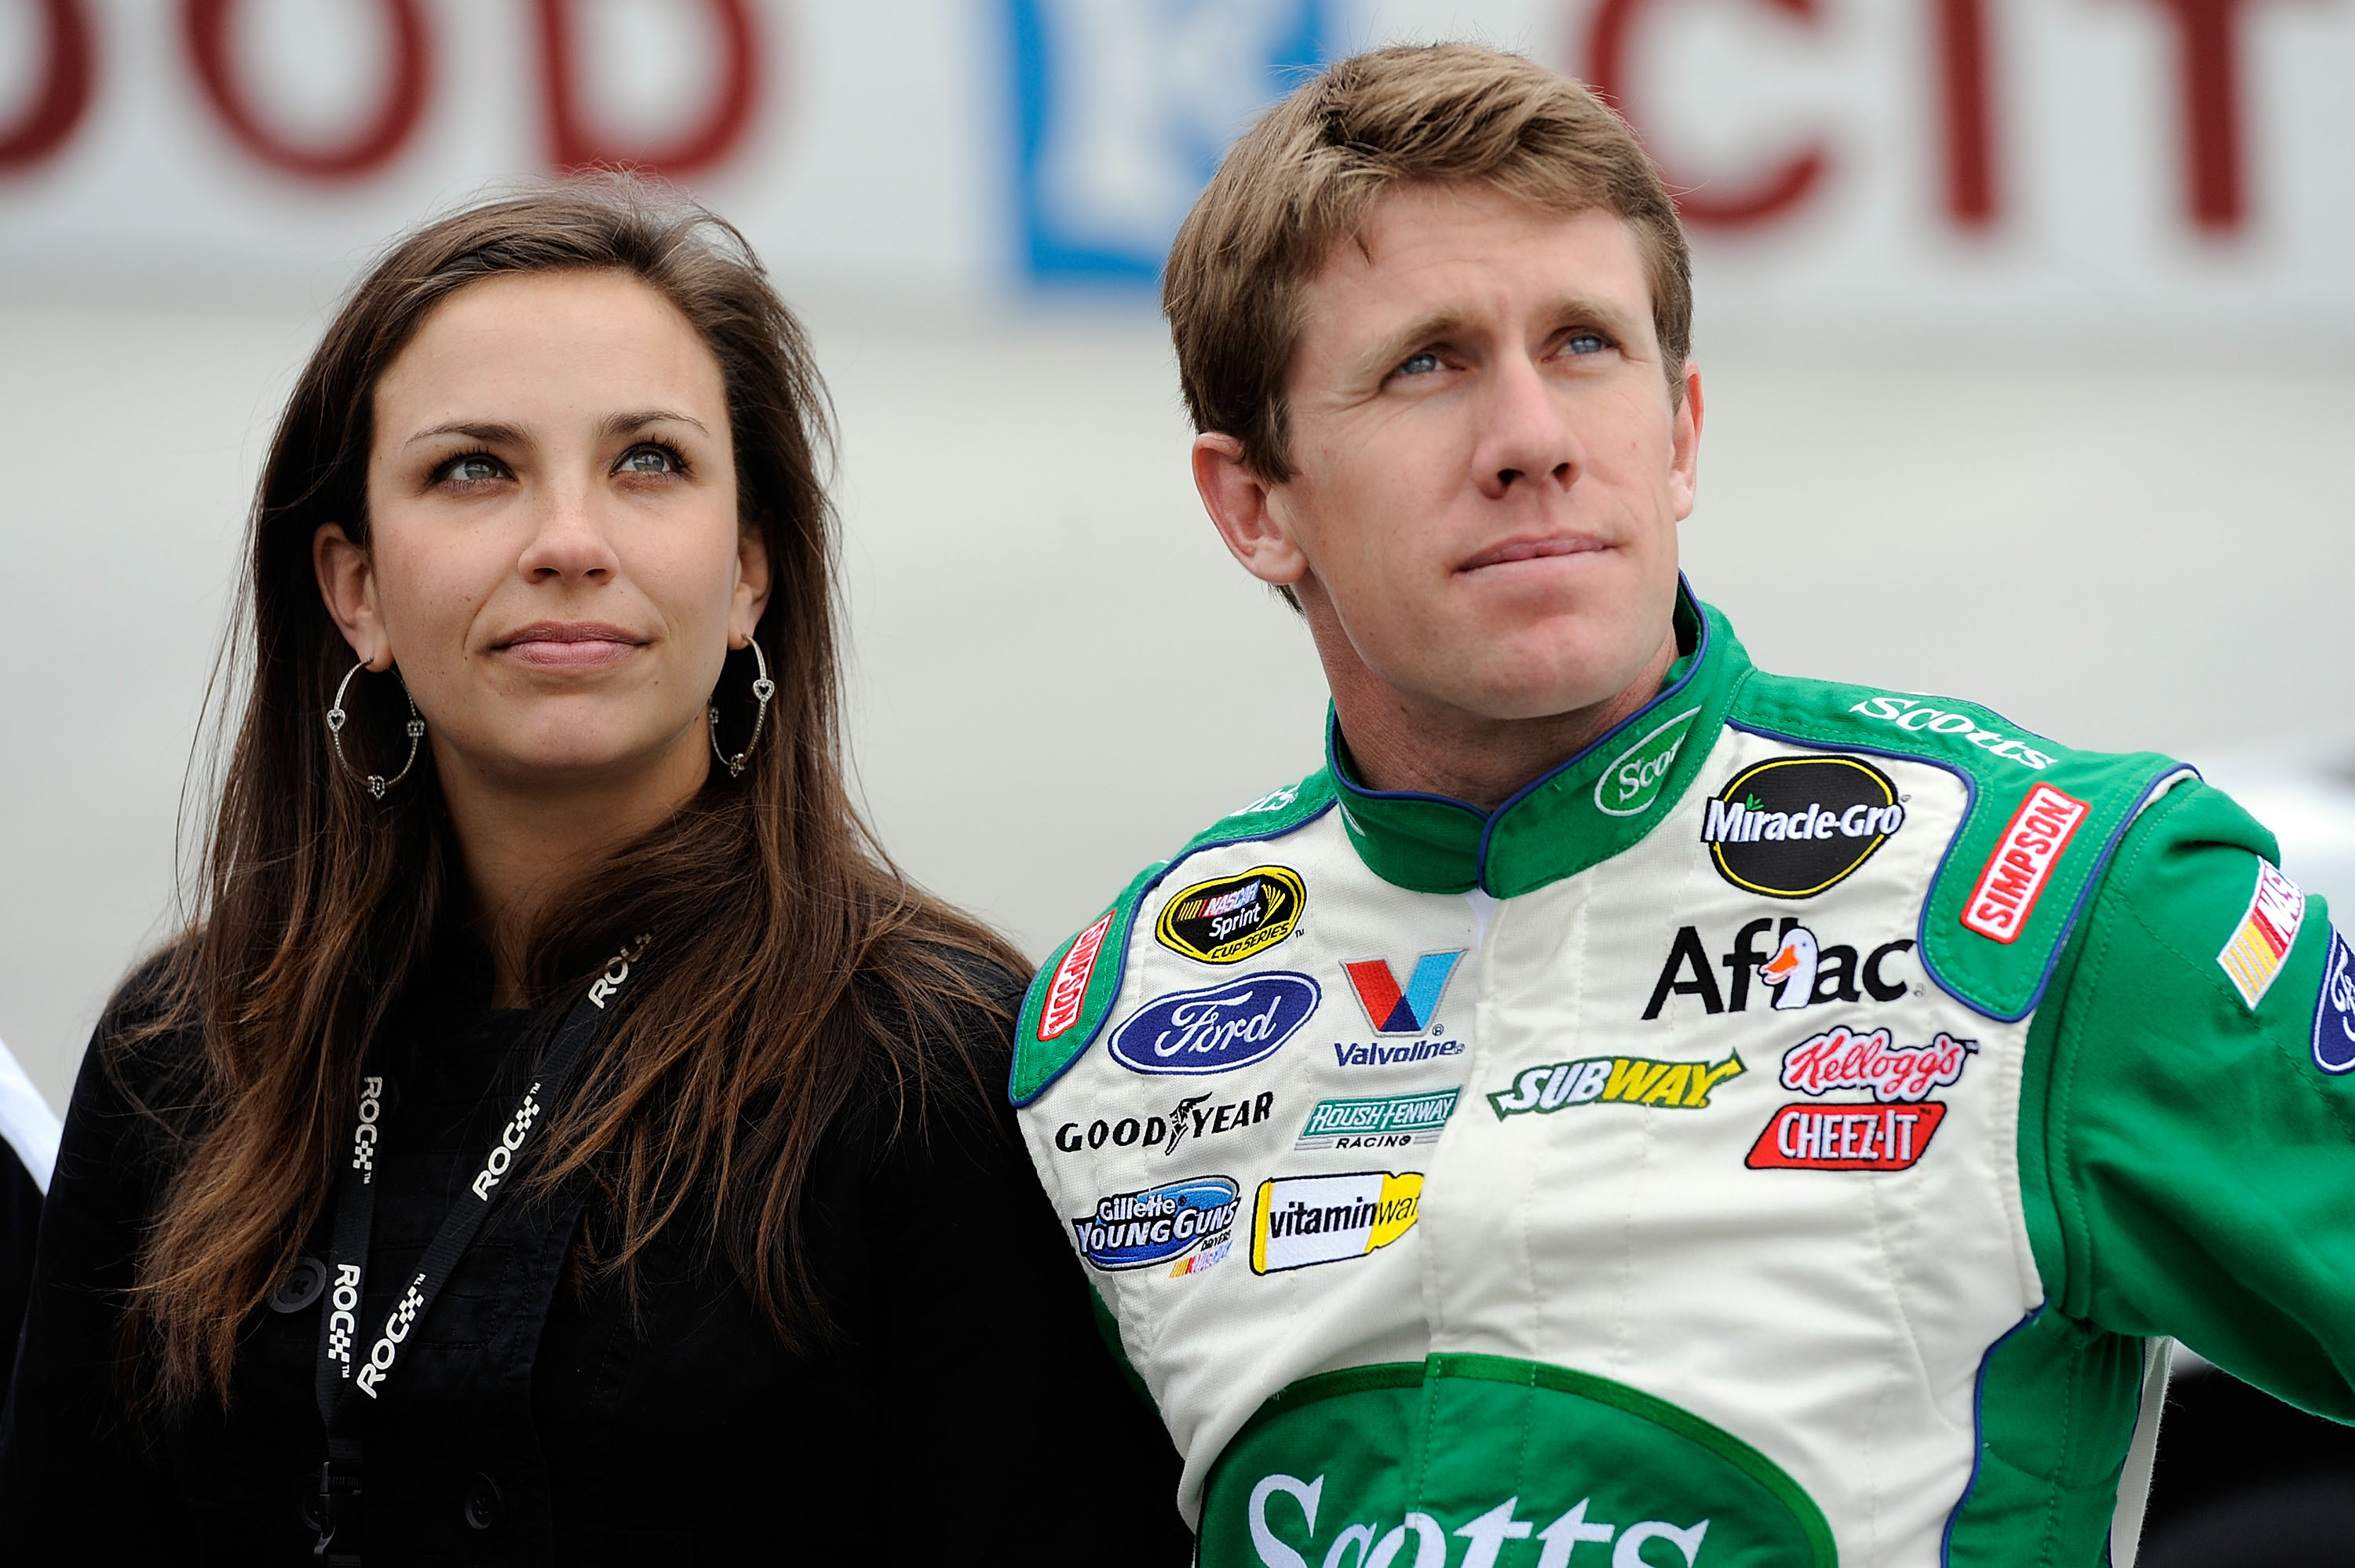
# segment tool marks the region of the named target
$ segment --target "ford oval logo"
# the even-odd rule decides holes
[[[1135,1072],[1151,1075],[1211,1075],[1236,1069],[1268,1057],[1316,1012],[1322,991],[1314,978],[1295,972],[1271,970],[1209,988],[1167,995],[1149,1002],[1129,1017],[1113,1034],[1109,1048],[1114,1058]]]

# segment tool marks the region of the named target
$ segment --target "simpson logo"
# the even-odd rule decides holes
[[[1910,733],[1929,733],[1954,737],[2033,769],[2043,769],[2054,760],[2050,756],[2029,747],[2022,741],[1983,727],[1965,715],[1923,705],[1920,700],[1884,695],[1856,704],[1848,711],[1892,725]]]
[[[1791,1048],[1785,1055],[1779,1078],[1785,1088],[1818,1097],[1834,1090],[1870,1088],[1878,1103],[1919,1103],[1933,1090],[1957,1083],[1971,1055],[1978,1050],[1976,1043],[1939,1033],[1927,1046],[1892,1047],[1891,1031],[1883,1027],[1863,1034],[1838,1025]]]
[[[1418,1033],[1436,1027],[1433,1022],[1447,985],[1465,949],[1423,954],[1403,991],[1388,961],[1380,959],[1344,963],[1343,968],[1375,1033]]]
[[[1662,1062],[1624,1057],[1581,1059],[1533,1066],[1520,1071],[1508,1090],[1489,1093],[1487,1098],[1499,1120],[1531,1112],[1551,1113],[1566,1106],[1611,1103],[1677,1108],[1707,1108],[1712,1089],[1746,1071],[1737,1054],[1732,1054],[1716,1065]]]
[[[1904,824],[1905,810],[1890,779],[1868,762],[1844,756],[1776,758],[1747,768],[1729,780],[1717,796],[1704,802],[1700,835],[1722,880],[1746,891],[1781,898],[1806,898],[1825,891],[1851,874]]]
[[[1700,709],[1695,706],[1660,724],[1607,765],[1594,789],[1595,807],[1608,816],[1625,817],[1638,815],[1654,805]]]
[[[1363,1256],[1390,1245],[1412,1229],[1418,1218],[1423,1174],[1376,1172],[1263,1181],[1257,1191],[1252,1221],[1251,1262],[1254,1274],[1265,1275]]]
[[[1295,928],[1305,909],[1305,889],[1301,877],[1286,867],[1263,864],[1238,875],[1200,883],[1181,891],[1166,903],[1156,924],[1156,940],[1171,950],[1203,963],[1233,964],[1284,941]]]
[[[1114,1033],[1108,1049],[1114,1059],[1133,1071],[1152,1075],[1208,1075],[1226,1072],[1258,1062],[1273,1053],[1316,1011],[1322,990],[1309,976],[1287,971],[1268,971],[1206,989],[1155,999],[1132,1014]]]
[[[1744,1161],[1750,1170],[1793,1169],[1825,1171],[1903,1171],[1913,1166],[1925,1151],[1947,1108],[1943,1102],[1932,1100],[1901,1106],[1823,1107],[1802,1102],[1784,1106],[1768,1123]]]
[[[1078,1020],[1095,962],[1116,911],[1108,911],[1076,938],[1054,972],[1042,1010],[1039,1037],[1041,1042],[1052,1040],[1068,1032]]]
[[[1436,1141],[1460,1097],[1460,1087],[1444,1091],[1415,1095],[1326,1099],[1313,1108],[1294,1147],[1303,1151],[1360,1147],[1392,1147]]]
[[[2018,939],[2062,853],[2087,814],[2088,805],[2041,782],[2032,789],[2006,828],[1964,907],[1961,924],[1993,941],[2008,944]]]
[[[2334,927],[2326,959],[2323,982],[2318,1001],[2313,1031],[2313,1054],[2318,1068],[2335,1075],[2355,1070],[2355,951]]]
[[[2296,939],[2303,917],[2305,898],[2301,890],[2270,863],[2259,860],[2257,881],[2247,909],[2217,959],[2248,1007],[2254,1011],[2272,986]]]
[[[363,1185],[373,1182],[373,1152],[379,1137],[380,1101],[384,1080],[378,1075],[363,1077],[355,1126],[351,1168],[363,1173]]]
[[[1080,1251],[1089,1263],[1109,1272],[1156,1266],[1226,1242],[1239,1208],[1239,1186],[1225,1176],[1204,1176],[1100,1199],[1092,1213],[1071,1221]]]

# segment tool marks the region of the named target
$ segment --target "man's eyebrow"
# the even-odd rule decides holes
[[[527,445],[526,438],[518,428],[502,423],[472,421],[452,421],[416,431],[405,444],[411,445],[440,437],[454,435],[485,445]]]
[[[619,413],[608,417],[601,425],[601,433],[609,436],[618,435],[662,422],[677,422],[687,425],[708,436],[709,431],[703,422],[690,415],[676,411],[656,408]]]

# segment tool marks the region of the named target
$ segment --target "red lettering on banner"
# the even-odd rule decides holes
[[[2169,15],[2177,27],[2188,213],[2196,226],[2214,231],[2231,231],[2243,225],[2245,210],[2238,26],[2245,0],[2154,0]]]
[[[1936,0],[1943,95],[1945,187],[1945,204],[1950,217],[1962,226],[1984,228],[1999,216],[1991,81],[1989,30],[1985,0]]]
[[[1802,1103],[1785,1105],[1771,1118],[1746,1158],[1744,1165],[1753,1170],[1776,1169],[1893,1171],[1910,1169],[1925,1152],[1948,1107],[1942,1102],[1931,1100],[1911,1105],[1884,1107],[1866,1105],[1829,1107]]]
[[[1108,911],[1077,938],[1052,976],[1042,1007],[1039,1036],[1041,1042],[1051,1040],[1069,1031],[1079,1018],[1094,966],[1106,934],[1117,911]]]
[[[1745,228],[1771,221],[1800,205],[1818,185],[1829,167],[1829,155],[1818,145],[1796,154],[1746,191],[1719,196],[1707,195],[1691,181],[1663,174],[1685,221],[1697,227]],[[1632,122],[1639,121],[1629,103],[1626,87],[1629,37],[1637,16],[1654,0],[1603,0],[1592,19],[1586,53],[1588,80]],[[1819,18],[1817,0],[1759,0],[1810,25]]]
[[[419,0],[378,0],[390,28],[392,43],[387,81],[377,114],[341,146],[306,147],[289,142],[258,117],[238,76],[230,35],[237,0],[186,0],[183,6],[184,36],[203,94],[238,143],[259,161],[290,174],[323,180],[353,180],[369,175],[389,162],[406,144],[423,118],[428,98],[431,44]]]
[[[59,153],[79,126],[91,101],[95,70],[95,50],[91,26],[80,0],[43,0],[41,6],[46,55],[28,106],[16,123],[0,131],[0,172],[13,173],[30,169]]]
[[[1960,916],[1963,926],[1994,941],[2008,944],[2018,939],[2063,849],[2088,812],[2087,804],[2041,782],[2032,789],[2002,833]]]
[[[683,175],[712,167],[733,153],[750,125],[759,90],[759,41],[745,0],[703,0],[720,34],[719,79],[706,118],[661,148],[626,148],[603,139],[588,123],[578,82],[572,0],[538,0],[538,8],[550,156],[558,168],[569,170],[595,165],[623,165],[670,175]]]

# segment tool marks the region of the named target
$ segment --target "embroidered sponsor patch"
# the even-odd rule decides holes
[[[1375,1171],[1327,1176],[1275,1179],[1263,1181],[1257,1191],[1252,1224],[1252,1267],[1255,1274],[1264,1275],[1359,1257],[1391,1245],[1417,1224],[1423,1174]]]
[[[1102,1198],[1092,1213],[1071,1221],[1079,1249],[1090,1264],[1110,1272],[1156,1266],[1227,1240],[1239,1208],[1240,1186],[1228,1177],[1212,1174]]]
[[[1423,1094],[1325,1099],[1312,1109],[1294,1147],[1302,1151],[1359,1147],[1395,1147],[1435,1141],[1455,1109],[1462,1089],[1452,1089]]]
[[[2296,941],[2303,917],[2305,898],[2301,890],[2273,865],[2260,859],[2256,883],[2248,906],[2217,959],[2251,1011],[2255,1010],[2275,981]]]
[[[1447,985],[1465,949],[1422,954],[1403,989],[1388,960],[1377,959],[1344,963],[1343,968],[1373,1031],[1378,1033],[1416,1033],[1435,1028],[1434,1019]]]
[[[1054,972],[1042,1010],[1039,1038],[1043,1042],[1052,1040],[1068,1032],[1079,1019],[1093,968],[1116,911],[1108,911],[1077,937]]]
[[[1960,922],[1967,928],[1996,942],[2009,944],[2018,939],[2062,853],[2088,813],[2088,804],[2041,782],[2030,791],[2005,829],[1964,906]]]
[[[1929,706],[1918,699],[1885,695],[1870,698],[1851,706],[1849,712],[1891,724],[1912,734],[1929,733],[1951,737],[1958,743],[1970,744],[2035,770],[2048,767],[2054,758],[2028,746],[2025,741],[1982,726],[1967,715]]]
[[[1593,796],[1595,806],[1607,816],[1623,817],[1637,816],[1655,804],[1700,709],[1695,706],[1668,719],[1653,728],[1606,766],[1597,781]]]
[[[1913,938],[1898,938],[1860,951],[1858,946],[1818,940],[1817,934],[1791,916],[1770,917],[1754,919],[1741,927],[1728,950],[1713,960],[1696,926],[1680,927],[1672,941],[1641,1019],[1657,1021],[1672,996],[1695,996],[1705,1013],[1744,1012],[1754,994],[1785,1011],[1831,1002],[1894,1001],[1913,988],[1902,968],[1890,968],[1917,945]],[[1716,976],[1719,968],[1727,971],[1722,986]]]
[[[1974,1041],[1958,1040],[1942,1031],[1925,1046],[1893,1046],[1891,1031],[1883,1028],[1862,1033],[1838,1025],[1791,1048],[1785,1054],[1779,1079],[1785,1088],[1818,1097],[1836,1090],[1870,1089],[1878,1103],[1920,1103],[1934,1089],[1956,1084],[1977,1046]]]
[[[1293,933],[1304,911],[1306,895],[1303,880],[1289,868],[1264,864],[1240,874],[1197,884],[1178,893],[1164,905],[1156,924],[1156,938],[1164,947],[1197,961],[1213,964],[1234,964],[1283,941]]]
[[[1108,1143],[1116,1148],[1159,1147],[1165,1156],[1173,1155],[1189,1135],[1199,1139],[1256,1125],[1271,1116],[1275,1097],[1273,1091],[1263,1091],[1255,1097],[1218,1104],[1209,1093],[1196,1093],[1178,1099],[1167,1116],[1126,1117],[1115,1119],[1100,1118],[1085,1124],[1072,1120],[1060,1125],[1053,1137],[1056,1148],[1065,1153],[1099,1150]]]
[[[2313,1053],[2316,1063],[2324,1072],[2335,1075],[2355,1071],[2355,951],[2335,927],[2331,930],[2321,990],[2318,1001],[2313,1030]]]
[[[1623,1057],[1581,1059],[1533,1066],[1518,1073],[1510,1088],[1487,1096],[1498,1119],[1532,1112],[1550,1113],[1567,1106],[1612,1103],[1677,1108],[1707,1108],[1710,1092],[1719,1085],[1741,1075],[1746,1070],[1736,1053],[1719,1064],[1677,1063]]]
[[[1904,824],[1905,810],[1890,778],[1861,758],[1830,756],[1776,758],[1742,769],[1704,804],[1700,834],[1721,879],[1746,891],[1781,898],[1805,898],[1824,892],[1851,874]]]
[[[1151,1075],[1209,1075],[1234,1070],[1270,1056],[1314,1013],[1321,1000],[1321,987],[1307,975],[1286,971],[1267,971],[1203,989],[1167,995],[1147,1002],[1114,1031],[1108,1050],[1114,1058],[1133,1071]]]
[[[1947,1109],[1944,1102],[1926,1100],[1918,1103],[1886,1106],[1828,1106],[1801,1102],[1783,1106],[1768,1122],[1744,1162],[1753,1170],[1778,1169],[1896,1171],[1911,1168],[1926,1150]]]

